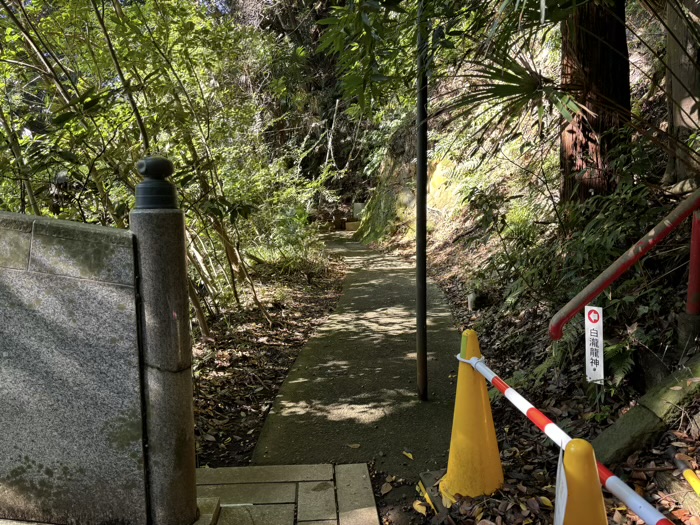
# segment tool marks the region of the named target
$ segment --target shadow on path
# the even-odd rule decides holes
[[[455,388],[448,376],[456,372],[460,337],[441,293],[433,283],[428,284],[428,374],[430,401],[421,403],[417,400],[415,350],[415,273],[412,265],[398,258],[380,254],[344,237],[334,236],[328,242],[329,250],[345,259],[348,269],[343,293],[336,311],[309,341],[302,351],[283,385],[265,424],[253,456],[253,464],[296,464],[376,462],[377,471],[415,480],[420,472],[445,468],[447,461]],[[414,461],[408,459],[402,451],[413,453]]]

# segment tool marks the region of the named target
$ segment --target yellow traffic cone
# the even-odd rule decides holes
[[[492,493],[503,486],[504,480],[496,436],[485,379],[468,364],[460,362],[447,473],[440,482],[439,487],[443,498],[452,504],[458,495],[473,497]],[[481,354],[477,334],[472,330],[468,330],[463,333],[460,354],[463,359],[480,358]]]
[[[608,525],[602,492],[598,474],[594,450],[590,443],[582,439],[573,439],[566,446],[563,459],[567,486],[567,498],[564,525]]]

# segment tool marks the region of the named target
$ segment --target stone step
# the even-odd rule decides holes
[[[214,468],[198,468],[196,472],[197,484],[202,485],[241,484],[252,483],[326,481],[333,479],[333,467],[329,464],[319,464],[316,465],[255,466]]]
[[[315,521],[336,520],[337,514],[336,506],[335,487],[332,481],[320,481],[316,482],[303,482],[298,484],[297,509],[297,518],[298,522]]]
[[[296,484],[292,483],[253,483],[251,484],[202,485],[198,486],[197,491],[199,497],[219,498],[221,506],[255,504],[254,505],[296,503]]]
[[[227,506],[223,507],[219,518],[218,525],[294,525],[295,506],[292,504],[281,504],[279,505],[249,505]]]
[[[197,500],[197,504],[199,511],[199,518],[194,525],[215,525],[218,521],[221,508],[220,499],[215,497],[199,497]]]
[[[335,465],[339,524],[342,525],[380,525],[379,519],[368,469],[366,464],[357,464]]]

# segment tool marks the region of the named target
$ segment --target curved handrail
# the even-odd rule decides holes
[[[681,224],[689,216],[696,210],[700,208],[700,190],[696,190],[659,223],[648,233],[614,262],[554,315],[549,326],[550,337],[554,340],[559,340],[563,335],[563,328],[572,318],[623,274],[627,271]]]

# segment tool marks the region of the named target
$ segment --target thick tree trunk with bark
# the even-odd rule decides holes
[[[617,177],[610,166],[609,152],[615,141],[615,135],[608,133],[624,126],[630,119],[630,91],[628,51],[624,24],[625,16],[625,0],[614,0],[606,6],[591,1],[582,6],[567,20],[562,23],[562,84],[584,109],[583,113],[575,116],[572,122],[565,122],[562,128],[560,158],[562,172],[561,201],[584,200],[594,195],[610,193],[616,187]]]
[[[700,44],[698,40],[698,20],[700,20],[700,0],[667,0],[666,5],[667,43],[666,63],[667,67],[666,89],[669,103],[669,132],[671,139],[669,159],[663,183],[673,184],[689,179],[700,179],[700,159],[686,145],[689,136],[700,128],[700,72],[699,61]]]

